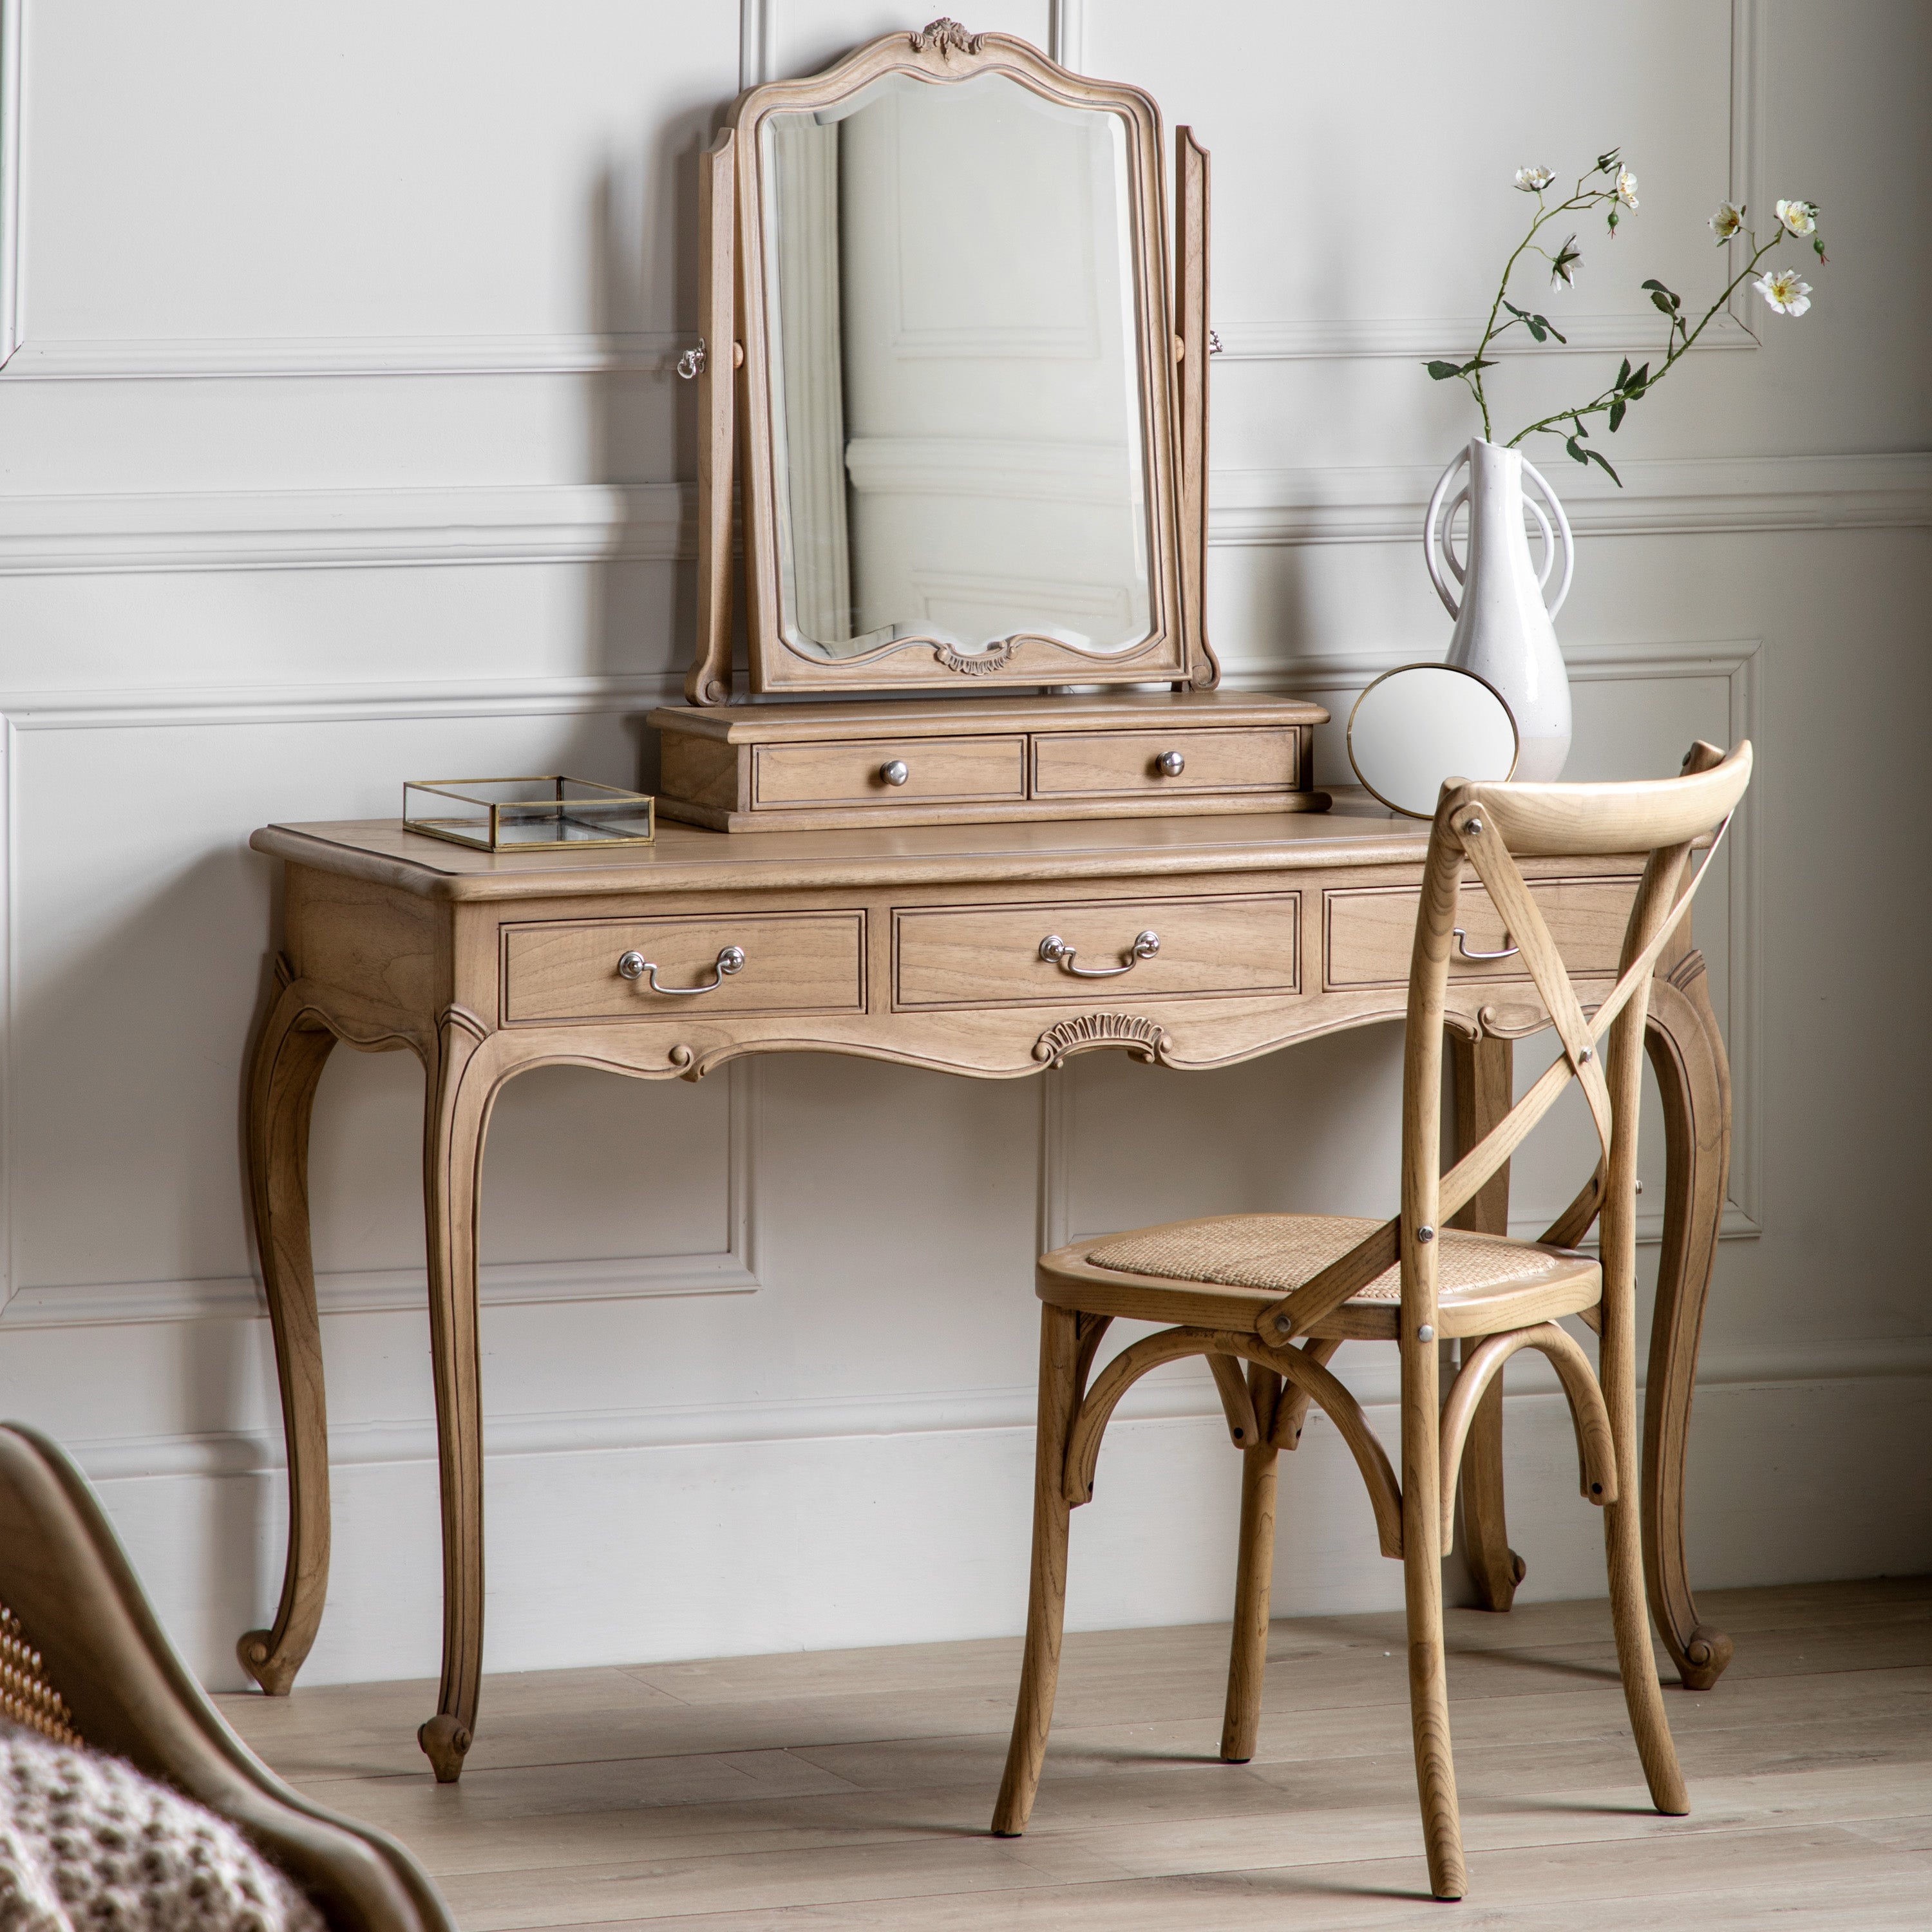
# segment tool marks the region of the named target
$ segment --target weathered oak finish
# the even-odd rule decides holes
[[[1058,1657],[1070,1508],[1090,1499],[1102,1432],[1126,1389],[1159,1363],[1192,1355],[1210,1360],[1244,1461],[1242,1534],[1222,1754],[1250,1756],[1274,1525],[1273,1463],[1258,1464],[1234,1364],[1246,1360],[1304,1388],[1335,1420],[1364,1475],[1384,1553],[1402,1561],[1413,1744],[1431,1892],[1460,1899],[1468,1886],[1448,1719],[1442,1572],[1464,1444],[1510,1354],[1534,1348],[1554,1365],[1576,1425],[1582,1495],[1603,1508],[1612,1622],[1628,1715],[1654,1806],[1670,1816],[1690,1808],[1657,1678],[1644,1601],[1635,1388],[1635,1212],[1641,1061],[1653,976],[1705,873],[1686,875],[1695,844],[1720,839],[1750,778],[1749,743],[1730,754],[1694,744],[1678,779],[1614,785],[1446,784],[1432,828],[1413,924],[1404,1060],[1400,1213],[1387,1224],[1313,1215],[1222,1216],[1075,1242],[1040,1257],[1036,1287],[1043,1306],[1041,1457],[1064,1460],[1060,1495],[1036,1502],[1028,1650]],[[1457,1139],[1484,1116],[1481,1133],[1444,1168],[1441,1146],[1445,1027],[1454,1027],[1464,872],[1474,868],[1563,1052],[1513,1105],[1495,1064],[1463,1066]],[[1572,1078],[1589,1105],[1600,1149],[1595,1173],[1538,1244],[1448,1228],[1449,1219],[1475,1205]],[[1570,904],[1572,886],[1526,880],[1522,860],[1604,859],[1648,845],[1608,988],[1586,1014],[1577,982],[1602,974],[1602,946],[1586,920],[1564,945],[1544,915]],[[1354,1396],[1292,1342],[1379,1334],[1396,1340],[1401,1369],[1400,1490]],[[1023,1675],[993,1830],[1022,1833],[1030,1814],[1052,1716],[1054,1672],[1029,1667]],[[1121,1350],[1082,1396],[1048,1339],[1081,1321],[1124,1317],[1170,1324]],[[1593,1311],[1601,1343],[1598,1367],[1553,1316]],[[1466,1352],[1445,1407],[1438,1384],[1444,1338],[1484,1338]],[[1599,1262],[1573,1252],[1592,1222],[1601,1223]],[[1390,891],[1324,897],[1394,904],[1412,896]],[[1496,1192],[1476,1212],[1498,1213]]]
[[[1322,810],[1330,800],[1310,782],[1312,731],[1328,716],[1321,706],[1292,696],[1190,691],[754,705],[658,710],[648,718],[662,738],[660,815],[715,830],[742,831]]]
[[[1211,685],[1216,673],[1190,618],[1184,582],[1179,407],[1160,109],[1144,91],[1072,74],[1017,38],[999,33],[969,34],[946,21],[938,32],[891,33],[867,44],[824,74],[765,83],[741,94],[731,112],[738,163],[735,172],[740,336],[746,350],[744,431],[741,443],[751,683],[755,694],[884,689],[1030,688],[1064,683],[1120,685],[1166,680]],[[1126,233],[1132,318],[1128,360],[1139,412],[1150,627],[1144,639],[1122,650],[1087,650],[1036,632],[1019,632],[985,652],[962,654],[925,635],[903,635],[833,662],[794,646],[786,634],[781,565],[778,396],[767,308],[773,192],[762,133],[773,115],[834,109],[882,77],[896,74],[938,87],[1003,76],[1059,109],[1114,116],[1122,134],[1127,185]],[[732,226],[715,202],[706,245],[713,260],[731,244]],[[1202,236],[1206,219],[1204,171],[1193,194]],[[1193,500],[1198,532],[1204,490]],[[1204,319],[1204,256],[1198,314]],[[708,686],[693,701],[711,702]]]
[[[446,1679],[424,1741],[442,1776],[456,1775],[476,1721],[482,1611],[482,1468],[476,1328],[476,1192],[488,1111],[506,1082],[532,1067],[568,1061],[642,1078],[698,1077],[746,1052],[840,1051],[981,1077],[1014,1078],[1102,1048],[1186,1069],[1226,1065],[1341,1028],[1393,1022],[1403,1010],[1401,988],[1330,988],[1324,979],[1325,894],[1416,885],[1426,845],[1421,828],[1353,805],[1334,813],[807,832],[740,839],[669,824],[641,850],[487,855],[406,832],[393,822],[268,828],[253,843],[286,865],[283,968],[256,1045],[250,1108],[250,1184],[283,1390],[291,1504],[288,1564],[274,1624],[242,1640],[243,1661],[265,1690],[286,1691],[315,1638],[326,1586],[329,1534],[326,1430],[308,1235],[305,1166],[308,1111],[329,1043],[413,1052],[426,1068],[425,1193],[445,1522]],[[1673,1190],[1696,1184],[1665,1252],[1706,1269],[1722,1199],[1721,1044],[1688,995],[1660,986],[1650,1018],[1667,1105],[1699,1158],[1673,1156]],[[1644,1477],[1658,1520],[1678,1526],[1695,1333],[1658,1342],[1673,1366],[1650,1384],[1655,1442]],[[650,952],[667,986],[699,982],[723,945],[744,947],[745,969],[695,997],[656,996],[616,970],[622,952],[673,934]],[[1118,977],[1079,982],[1037,956],[1056,917],[1079,965],[1113,964],[1149,920],[1163,932],[1163,950]],[[1478,978],[1450,984],[1445,1023],[1493,1056],[1498,985]],[[1318,1370],[1336,1345],[1318,1340],[1276,1407],[1271,1442],[1292,1449]],[[1697,1631],[1681,1564],[1654,1585],[1675,1655]],[[1660,1291],[1660,1333],[1702,1308],[1704,1277]],[[1629,881],[1630,862],[1562,860],[1546,868],[1555,877]],[[1544,1023],[1520,987],[1504,1014],[1513,1031]],[[1081,1330],[1074,1367],[1082,1388],[1105,1321]],[[1463,1462],[1466,1494],[1484,1451],[1480,1414]],[[1672,965],[1673,981],[1694,987],[1695,954]],[[958,934],[920,952],[907,932]],[[1212,930],[1212,972],[1190,934]],[[1250,1618],[1248,1654],[1258,1684],[1258,1624]],[[1235,1744],[1252,1699],[1231,1703]]]

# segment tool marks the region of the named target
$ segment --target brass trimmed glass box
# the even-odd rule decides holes
[[[530,776],[405,782],[403,818],[405,829],[478,850],[499,852],[559,847],[608,847],[649,844],[656,836],[654,796],[561,775]]]

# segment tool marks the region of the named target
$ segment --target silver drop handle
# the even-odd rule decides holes
[[[1497,961],[1517,956],[1520,948],[1512,944],[1498,952],[1474,952],[1467,948],[1466,930],[1460,928],[1453,928],[1453,936],[1456,942],[1456,956],[1469,962]],[[1506,940],[1508,936],[1506,932],[1504,936]]]
[[[746,956],[742,948],[730,945],[719,950],[716,960],[714,980],[696,986],[672,987],[660,984],[657,978],[657,966],[635,950],[625,952],[616,964],[620,976],[631,982],[647,978],[650,989],[655,993],[673,996],[695,996],[716,990],[725,978],[739,972],[746,963]]]
[[[1075,964],[1076,950],[1057,934],[1050,934],[1041,941],[1038,956],[1043,962],[1058,965],[1071,976],[1089,979],[1114,976],[1130,972],[1141,960],[1156,956],[1161,943],[1157,932],[1144,929],[1136,937],[1121,964],[1106,968],[1082,968]]]

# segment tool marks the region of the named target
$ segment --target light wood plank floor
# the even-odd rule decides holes
[[[1216,1760],[1227,1633],[1213,1625],[1070,1636],[1052,1745],[1032,1831],[1018,1841],[987,1837],[1018,1670],[1013,1640],[495,1676],[485,1682],[481,1735],[460,1786],[436,1787],[412,1738],[434,1688],[419,1682],[221,1697],[227,1715],[266,1760],[320,1801],[382,1826],[410,1844],[440,1884],[465,1932],[591,1926],[716,1932],[1104,1928],[1109,1932],[1458,1926],[1588,1932],[1932,1927],[1932,1577],[1708,1593],[1700,1607],[1737,1640],[1736,1660],[1714,1691],[1667,1698],[1692,1792],[1692,1816],[1665,1820],[1648,1810],[1617,1682],[1606,1604],[1594,1601],[1451,1613],[1450,1684],[1472,1880],[1469,1900],[1453,1909],[1428,1900],[1409,1749],[1400,1617],[1382,1614],[1278,1622],[1273,1629],[1260,1753],[1244,1768]]]

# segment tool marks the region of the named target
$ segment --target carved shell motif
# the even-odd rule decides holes
[[[916,53],[938,50],[943,56],[955,51],[976,56],[981,50],[983,36],[970,34],[958,22],[944,16],[909,35],[912,49]]]
[[[937,662],[943,668],[964,676],[981,676],[1005,668],[1013,656],[1018,640],[1010,638],[977,652],[964,655],[944,644],[935,644],[933,647]]]
[[[1150,1064],[1159,1060],[1172,1044],[1161,1024],[1147,1017],[1115,1013],[1094,1013],[1064,1019],[1042,1032],[1032,1051],[1035,1060],[1059,1066],[1069,1054],[1077,1052],[1112,1047],[1120,1047]]]

